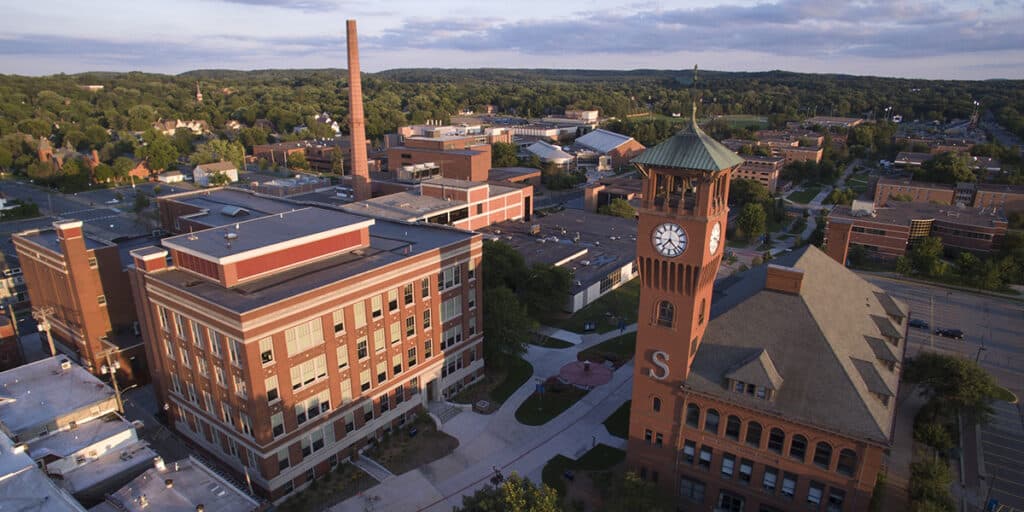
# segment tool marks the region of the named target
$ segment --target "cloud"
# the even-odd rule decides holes
[[[244,5],[266,7],[274,7],[286,9],[295,9],[305,11],[317,11],[327,9],[333,9],[338,7],[337,3],[329,0],[222,0],[228,3],[242,4]]]

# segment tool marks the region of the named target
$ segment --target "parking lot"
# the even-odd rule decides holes
[[[1002,402],[994,404],[996,412],[991,421],[981,427],[981,452],[986,478],[981,483],[981,491],[985,492],[986,503],[994,500],[1001,506],[1024,510],[1024,454],[1024,426],[1019,405]]]

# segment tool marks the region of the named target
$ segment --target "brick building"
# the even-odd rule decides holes
[[[373,439],[409,420],[428,403],[451,395],[483,375],[479,266],[482,250],[482,236],[442,226],[378,220],[332,210],[304,207],[163,240],[164,249],[152,247],[133,251],[135,270],[131,275],[158,398],[166,405],[173,428],[241,475],[245,470],[262,493],[275,500],[308,483]]]
[[[741,178],[756,181],[764,185],[770,194],[774,194],[777,190],[778,186],[779,175],[786,161],[783,157],[769,157],[753,155],[741,155],[744,161],[736,170],[734,174],[733,179]]]
[[[34,310],[45,313],[56,348],[81,363],[86,368],[99,376],[107,352],[114,352],[113,358],[121,360],[121,375],[130,379],[146,379],[142,343],[134,334],[135,313],[131,293],[116,245],[90,237],[84,233],[82,221],[56,221],[52,230],[32,230],[14,234],[12,238],[20,261],[23,275]]]
[[[475,181],[486,181],[488,177],[488,172],[491,167],[491,147],[488,143],[468,146],[463,149],[438,149],[429,144],[422,147],[408,145],[408,139],[405,145],[387,148],[387,159],[389,172],[396,173],[405,166],[430,163],[437,166],[441,176],[453,179]]]
[[[955,185],[915,181],[908,177],[890,178],[879,178],[875,186],[874,202],[876,206],[891,204],[896,200],[918,203],[926,203],[948,205],[959,205],[976,208],[997,208],[1007,212],[1024,211],[1024,186],[985,183],[961,182]]]
[[[715,277],[723,253],[721,237],[726,218],[729,178],[743,160],[701,132],[693,119],[691,128],[652,148],[633,161],[645,176],[645,197],[638,211],[637,253],[641,287],[627,457],[628,468],[676,495],[680,510],[722,511],[865,510],[891,440],[908,313],[907,308],[812,247],[786,254],[773,265],[760,266],[715,286]]]
[[[579,150],[578,158],[584,158],[582,153],[589,153],[609,157],[611,167],[616,170],[621,166],[628,165],[629,160],[643,152],[645,147],[633,138],[628,136],[601,129],[597,129],[576,139],[573,145]]]

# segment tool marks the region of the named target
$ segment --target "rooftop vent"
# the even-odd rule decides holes
[[[64,371],[70,370],[72,366],[70,361],[66,358],[62,358],[59,362],[60,362],[60,366],[61,370],[66,370]]]
[[[169,489],[173,488],[173,479],[165,479],[164,483],[166,488]]]

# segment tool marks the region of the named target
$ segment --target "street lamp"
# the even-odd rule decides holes
[[[37,320],[38,324],[37,326],[38,330],[46,336],[51,356],[55,356],[56,352],[51,332],[52,325],[48,319],[53,312],[52,308],[48,306],[35,308],[32,314],[33,318]]]
[[[118,369],[120,369],[120,361],[111,361],[111,351],[107,351],[105,355],[106,363],[101,365],[101,373],[110,375],[111,380],[115,393],[116,400],[119,413],[124,414],[124,409],[116,374]]]

